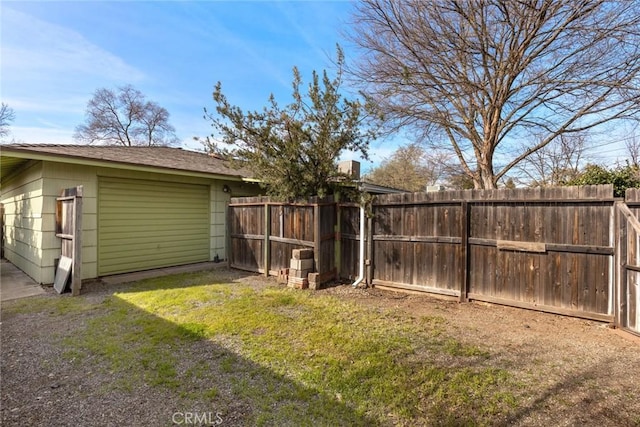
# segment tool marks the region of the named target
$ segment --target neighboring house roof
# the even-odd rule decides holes
[[[14,144],[0,145],[0,177],[4,178],[31,160],[45,160],[77,164],[87,164],[125,168],[161,169],[181,173],[215,176],[240,180],[250,180],[250,173],[243,169],[234,169],[225,161],[217,157],[201,152],[191,151],[179,148],[163,147],[137,147],[115,146],[79,145]]]
[[[363,191],[370,194],[387,194],[402,193],[406,193],[406,190],[399,189],[391,187],[379,185],[367,182],[361,181],[359,183],[359,188]]]
[[[406,190],[375,184],[366,181],[355,179],[357,180],[344,180],[339,182],[346,187],[357,188],[362,191],[373,195],[388,194],[406,193]]]

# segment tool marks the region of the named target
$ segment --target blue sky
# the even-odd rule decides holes
[[[10,137],[19,143],[72,143],[73,129],[83,121],[86,104],[95,90],[131,84],[170,112],[171,120],[185,148],[202,149],[193,136],[205,137],[211,133],[210,123],[202,118],[204,108],[214,109],[211,93],[216,82],[222,81],[223,92],[232,103],[246,110],[262,109],[272,92],[280,104],[290,103],[292,68],[296,65],[307,83],[313,70],[332,69],[336,43],[343,45],[348,61],[355,58],[341,32],[347,29],[353,4],[346,1],[291,1],[287,2],[203,1],[194,2],[162,1],[105,2],[13,1],[1,0],[0,5],[0,100],[13,108],[16,116]],[[589,153],[598,160],[612,163],[625,154],[624,145],[608,137]],[[371,162],[363,162],[363,172],[390,155],[404,139],[398,137],[392,140],[374,142],[371,147]],[[345,153],[342,158],[360,160],[355,154]]]
[[[281,105],[291,101],[292,68],[297,65],[305,81],[309,80],[312,70],[331,70],[337,42],[344,47],[349,61],[348,45],[340,33],[348,21],[352,4],[346,1],[302,2],[233,2],[211,1],[189,2],[165,1],[111,2],[16,2],[3,0],[0,4],[1,42],[1,100],[14,108],[16,118],[11,128],[15,141],[29,143],[72,143],[73,129],[83,121],[86,104],[95,90],[131,84],[171,113],[170,119],[185,147],[201,149],[192,137],[210,135],[210,123],[202,118],[204,106],[213,109],[211,94],[216,81],[222,81],[223,92],[232,103],[246,109],[262,109],[272,92]],[[396,145],[387,143],[372,144],[372,158],[376,161],[392,153]],[[343,157],[359,159],[349,152]]]

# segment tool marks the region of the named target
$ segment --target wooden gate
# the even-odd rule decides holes
[[[616,324],[622,329],[640,335],[640,222],[637,217],[640,212],[640,189],[628,189],[626,193],[625,202],[618,202],[616,207],[619,221],[618,252],[619,273],[616,296]]]
[[[289,268],[293,249],[311,248],[314,252],[314,263],[319,283],[334,279],[336,275],[335,250],[335,242],[336,204],[331,196],[325,199],[315,197],[304,203],[287,203],[273,202],[267,197],[254,197],[232,198],[228,208],[229,244],[229,263],[232,268],[262,273],[266,275],[278,275],[279,270]]]
[[[82,225],[82,206],[83,186],[63,190],[60,197],[56,198],[56,237],[61,238],[61,257],[56,270],[54,288],[60,293],[64,292],[69,278],[69,274],[71,274],[71,287],[72,295],[76,296],[80,294],[81,285],[82,245],[81,235]]]
[[[444,294],[459,297],[460,301],[473,300],[495,303],[605,321],[613,321],[614,268],[615,240],[613,235],[614,203],[613,186],[587,186],[543,189],[491,190],[474,190],[377,196],[372,208],[374,220],[371,238],[373,251],[368,256],[373,265],[372,281],[374,285]]]

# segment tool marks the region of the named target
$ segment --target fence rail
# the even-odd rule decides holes
[[[457,296],[461,301],[478,300],[606,321],[614,320],[635,332],[640,326],[639,310],[640,254],[640,191],[628,191],[626,201],[614,198],[612,185],[594,186],[505,190],[473,190],[426,193],[389,194],[375,197],[368,209],[366,240],[367,282],[374,285],[422,291]],[[352,280],[358,274],[360,230],[359,206],[351,203],[339,203],[331,199],[313,200],[305,204],[278,204],[264,198],[232,199],[230,207],[231,266],[274,275],[279,268],[286,268],[292,248],[313,246],[316,268],[327,280],[338,278]]]

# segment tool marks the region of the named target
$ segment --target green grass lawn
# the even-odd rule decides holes
[[[79,365],[93,359],[117,380],[111,385],[126,393],[137,389],[141,383],[165,389],[188,405],[209,403],[217,408],[241,405],[245,408],[242,422],[251,425],[479,425],[499,422],[512,412],[518,402],[512,391],[519,386],[506,370],[494,367],[492,353],[486,349],[468,345],[447,334],[441,316],[413,318],[398,311],[366,308],[329,294],[288,289],[274,285],[258,286],[231,281],[221,272],[169,276],[139,282],[97,302],[86,297],[29,299],[30,303],[9,306],[9,311],[40,310],[56,315],[84,314],[84,326],[64,340],[66,356]]]

